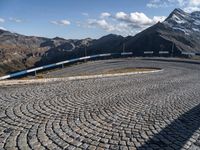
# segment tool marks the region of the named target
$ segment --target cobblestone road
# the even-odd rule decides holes
[[[162,72],[154,73],[107,78],[67,81],[25,85],[3,86],[0,87],[0,149],[12,150],[19,149],[25,150],[30,149],[40,150],[45,149],[55,150],[64,149],[70,150],[75,149],[89,149],[93,150],[112,149],[121,149],[125,150],[144,149],[200,149],[200,65],[191,63],[162,61],[126,59],[111,60],[82,64],[71,70],[69,74],[91,70],[98,70],[98,67],[104,68],[141,67],[159,67],[164,69]]]

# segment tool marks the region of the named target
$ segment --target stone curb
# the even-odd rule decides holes
[[[41,83],[54,82],[59,81],[63,81],[80,80],[88,79],[99,78],[113,77],[120,76],[125,76],[139,74],[143,74],[154,73],[163,71],[163,69],[159,70],[147,71],[131,72],[125,73],[107,74],[92,75],[82,76],[74,76],[70,77],[56,78],[37,79],[23,80],[12,80],[4,81],[0,81],[0,86],[5,85],[13,85],[26,84]]]

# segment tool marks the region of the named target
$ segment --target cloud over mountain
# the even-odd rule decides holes
[[[91,27],[100,28],[108,32],[110,32],[123,35],[125,36],[130,35],[134,35],[144,29],[158,22],[160,22],[164,21],[166,17],[164,16],[155,16],[151,18],[149,17],[145,14],[141,12],[136,12],[126,13],[121,11],[114,14],[113,14],[106,12],[101,13],[99,18],[95,19],[88,19],[87,24],[89,25],[86,27]]]

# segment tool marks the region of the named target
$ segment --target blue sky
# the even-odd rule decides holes
[[[163,21],[175,7],[179,7],[189,12],[190,11],[199,10],[200,4],[199,0],[0,0],[0,28],[6,29],[10,31],[19,33],[21,34],[48,37],[52,38],[57,36],[69,39],[69,38],[78,39],[90,37],[93,38],[97,38],[110,33],[119,34],[124,36],[133,35],[154,24],[159,21]]]

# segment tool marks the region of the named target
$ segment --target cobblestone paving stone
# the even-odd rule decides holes
[[[120,60],[99,61],[89,64],[83,64],[83,69],[78,71],[87,71],[88,68],[92,69],[104,65],[106,68],[114,66],[123,67],[131,66],[136,67],[159,67],[165,69],[161,72],[155,73],[94,79],[67,81],[38,84],[5,86],[0,86],[0,150],[13,150],[17,149],[26,150],[30,149],[41,150],[45,149],[54,150],[64,149],[69,150],[89,149],[90,150],[116,149],[124,150],[147,149],[200,149],[200,64],[158,61],[148,60],[122,59]]]

